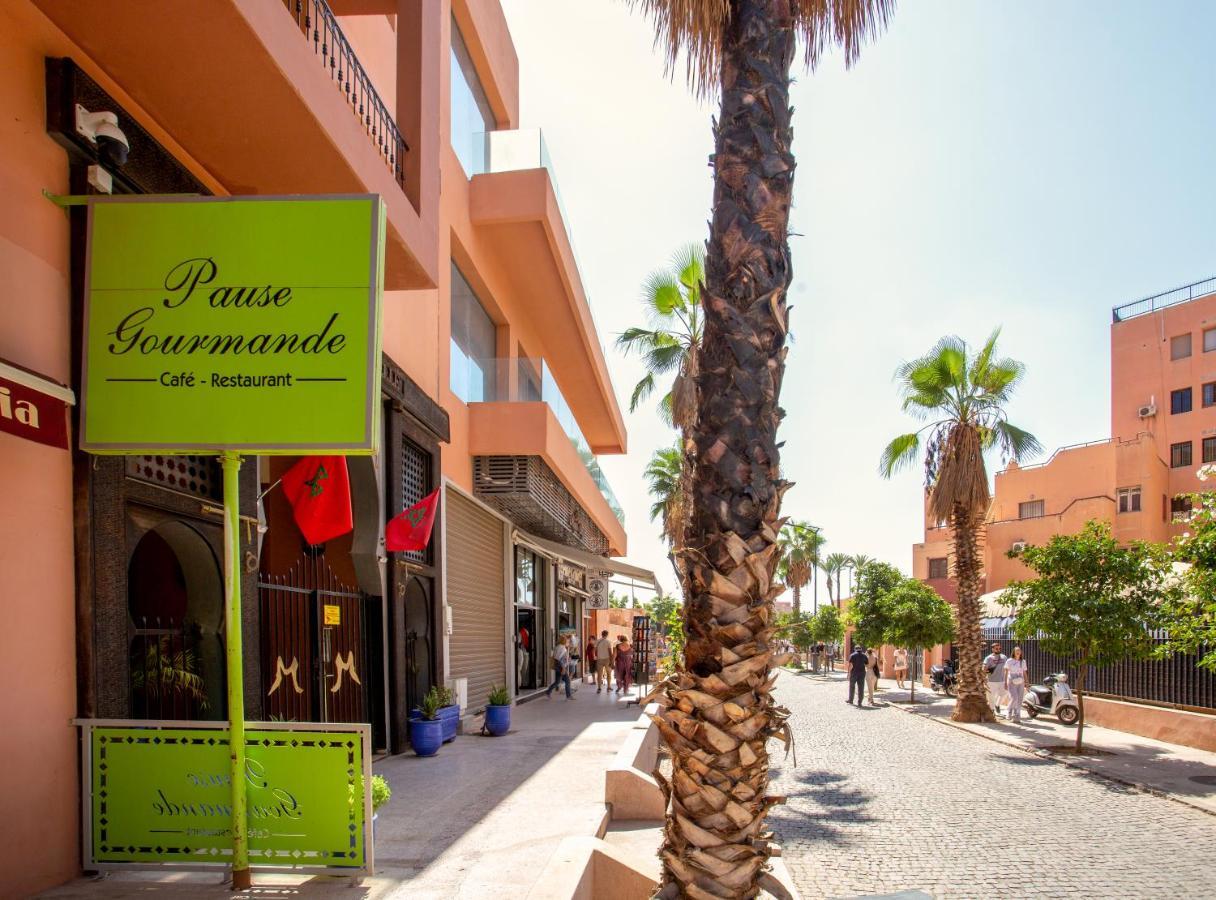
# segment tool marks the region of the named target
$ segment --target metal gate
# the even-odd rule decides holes
[[[339,582],[322,553],[304,556],[282,577],[263,573],[259,579],[263,652],[263,681],[266,715],[273,721],[328,722],[367,722],[366,650],[363,638],[365,595],[357,589]]]

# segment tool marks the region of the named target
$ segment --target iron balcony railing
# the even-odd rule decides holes
[[[1117,323],[1175,305],[1186,302],[1216,293],[1216,275],[1193,283],[1116,307],[1113,311],[1113,321]]]
[[[336,18],[324,0],[284,0],[287,10],[292,14],[305,37],[311,44],[331,78],[342,92],[399,185],[404,187],[404,154],[409,150],[386,106],[377,93],[371,81],[341,29]]]

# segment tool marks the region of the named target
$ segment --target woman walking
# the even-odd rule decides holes
[[[901,689],[905,688],[904,680],[906,676],[908,665],[908,651],[904,648],[897,648],[894,652],[894,668],[897,687]]]
[[[554,671],[554,682],[545,690],[545,698],[549,699],[551,692],[558,688],[560,684],[564,681],[566,700],[572,699],[572,694],[570,678],[570,666],[571,662],[569,650],[567,646],[567,635],[561,635],[551,654],[551,664]]]
[[[621,635],[615,648],[614,658],[615,672],[617,684],[616,693],[627,693],[632,685],[633,667],[633,649],[626,636]]]
[[[865,674],[865,682],[869,705],[873,706],[876,705],[874,698],[874,692],[877,686],[879,677],[879,657],[876,651],[871,647],[867,652],[867,666]]]
[[[1009,699],[1009,705],[1007,715],[1008,720],[1020,723],[1027,673],[1027,666],[1020,646],[1015,646],[1012,652],[1012,657],[1005,662],[1004,673],[1004,686]]]

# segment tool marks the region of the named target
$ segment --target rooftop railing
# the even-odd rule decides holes
[[[1193,283],[1131,302],[1114,308],[1113,313],[1113,321],[1117,323],[1216,293],[1216,275]]]
[[[320,59],[322,65],[341,92],[399,185],[404,186],[404,155],[409,149],[386,106],[377,93],[371,81],[341,29],[336,18],[324,0],[284,0],[285,6]]]

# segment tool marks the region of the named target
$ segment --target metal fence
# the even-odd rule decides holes
[[[1085,693],[1121,700],[1200,710],[1216,710],[1216,673],[1196,665],[1199,657],[1187,654],[1176,654],[1165,658],[1140,660],[1129,659],[1101,668],[1087,667],[1084,689]],[[1047,675],[1061,671],[1068,672],[1070,682],[1075,685],[1078,672],[1076,656],[1062,657],[1046,652],[1039,639],[1018,640],[1007,627],[983,628],[985,647],[996,641],[1007,656],[1015,645],[1021,646],[1027,663],[1031,682],[1039,682]],[[1165,638],[1157,638],[1156,642],[1159,646]],[[951,651],[957,658],[957,646]]]
[[[1216,292],[1216,276],[1186,285],[1116,307],[1113,311],[1113,321],[1117,323],[1171,306],[1193,300]]]
[[[174,619],[155,617],[139,617],[130,626],[130,694],[131,718],[178,720],[210,719],[222,715],[224,710],[211,709],[208,688],[204,677],[198,628]]]

